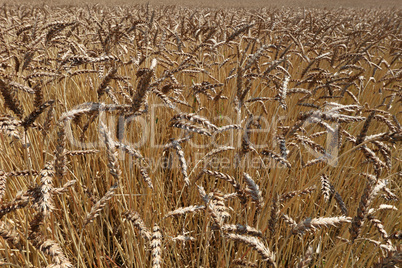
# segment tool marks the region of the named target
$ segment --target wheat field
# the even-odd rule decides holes
[[[401,267],[402,257],[401,233],[402,141],[402,54],[401,9],[366,9],[218,8],[143,5],[91,6],[3,5],[0,9],[0,234],[0,266],[9,267]]]

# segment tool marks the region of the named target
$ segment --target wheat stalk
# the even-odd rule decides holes
[[[126,211],[123,215],[126,219],[132,222],[135,227],[139,230],[141,234],[146,240],[150,241],[152,236],[151,233],[145,225],[145,224],[138,213],[134,211]]]

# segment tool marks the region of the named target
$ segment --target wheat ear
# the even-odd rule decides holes
[[[150,242],[150,246],[152,250],[152,268],[159,268],[161,267],[162,259],[161,260],[162,248],[161,246],[162,242],[162,234],[161,234],[159,226],[156,224],[154,224],[151,241]]]
[[[126,211],[123,215],[126,219],[133,223],[134,227],[135,227],[139,230],[142,237],[149,241],[151,240],[152,235],[148,228],[146,227],[144,222],[141,218],[139,214],[135,211]]]
[[[351,227],[349,231],[350,231],[351,237],[350,241],[354,242],[357,237],[359,236],[363,222],[367,214],[367,211],[373,197],[373,190],[377,181],[373,182],[374,181],[368,181],[365,188],[358,207],[356,216],[353,219]]]
[[[121,173],[121,169],[120,171],[118,160],[117,162],[118,157],[118,153],[116,150],[116,146],[106,126],[101,121],[100,126],[100,133],[103,137],[106,148],[108,161],[108,165],[110,173],[118,182],[120,177]]]
[[[0,222],[0,235],[3,239],[7,241],[8,244],[16,248],[21,249],[22,249],[21,238],[19,234],[10,226],[7,224],[3,222]]]
[[[83,226],[85,227],[87,224],[91,223],[94,219],[100,215],[100,213],[106,205],[109,200],[114,196],[115,192],[115,191],[118,187],[118,185],[117,183],[110,187],[110,188],[105,194],[91,209],[90,213],[85,218]]]
[[[262,198],[261,192],[259,189],[259,187],[252,178],[248,174],[244,172],[243,175],[244,178],[247,184],[247,186],[245,190],[246,193],[251,196],[252,200],[257,203],[257,209],[260,210],[264,205],[263,196]]]
[[[36,234],[36,236],[32,239],[32,243],[35,247],[43,252],[48,255],[51,256],[53,263],[50,267],[60,267],[70,268],[74,267],[72,264],[64,254],[59,244],[55,241],[49,239],[45,239],[45,238],[38,234]]]
[[[8,203],[0,205],[0,219],[6,214],[16,210],[19,209],[26,207],[28,205],[30,197],[30,194],[26,192],[25,193],[19,192],[14,199],[14,200]]]
[[[244,243],[248,245],[259,253],[263,259],[265,261],[269,264],[274,267],[277,267],[275,263],[275,255],[266,247],[265,247],[263,243],[256,238],[252,236],[246,236],[232,233],[228,233],[227,235],[226,233],[226,237],[232,240]]]
[[[194,205],[192,206],[184,207],[176,209],[167,213],[164,217],[165,218],[175,216],[184,215],[187,213],[191,212],[195,212],[203,210],[205,210],[206,207],[203,205]]]
[[[314,231],[324,226],[332,225],[334,226],[338,224],[345,223],[349,223],[353,220],[352,219],[351,217],[338,216],[340,217],[325,217],[317,218],[313,219],[309,218],[303,221],[295,226],[292,231],[294,235],[295,234],[303,233],[306,231]]]
[[[2,201],[2,199],[6,191],[7,176],[7,173],[1,170],[0,171],[0,201]]]

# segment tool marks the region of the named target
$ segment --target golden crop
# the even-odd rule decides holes
[[[110,7],[96,5],[83,7],[3,6],[0,10],[0,151],[0,264],[9,267],[390,267],[399,267],[402,261],[401,232],[401,161],[402,41],[400,11],[367,9],[219,9],[143,5]]]

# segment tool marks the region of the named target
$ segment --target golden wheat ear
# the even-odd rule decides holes
[[[262,195],[258,185],[255,182],[251,177],[251,176],[244,172],[243,175],[244,178],[246,182],[247,186],[245,190],[245,191],[257,205],[257,209],[260,210],[264,205],[264,203]]]
[[[109,189],[101,199],[92,207],[90,212],[89,213],[86,217],[84,221],[83,227],[84,227],[95,220],[95,218],[99,216],[101,214],[100,213],[107,204],[110,199],[115,195],[115,192],[118,187],[118,184],[114,184],[114,185],[109,188]]]
[[[152,268],[160,268],[162,263],[162,234],[161,234],[159,226],[155,223],[152,232],[152,237],[150,242],[150,246],[152,250]]]
[[[172,211],[169,211],[164,217],[164,218],[176,216],[184,215],[191,212],[196,212],[205,210],[206,207],[203,205],[193,205],[191,206],[178,208]]]
[[[352,218],[350,217],[338,216],[340,217],[322,217],[313,219],[309,218],[301,222],[295,226],[293,228],[292,233],[295,234],[303,233],[307,231],[311,232],[322,227],[326,227],[329,225],[335,226],[335,225],[343,223],[348,223],[352,222]]]
[[[8,177],[6,172],[0,170],[0,201],[2,201],[2,199],[6,191],[7,183],[7,177]]]
[[[114,140],[113,140],[109,131],[106,126],[102,121],[100,124],[100,134],[102,135],[106,149],[108,162],[108,166],[110,174],[115,178],[117,182],[120,180],[121,171],[119,166],[118,159],[119,155],[116,149],[116,144]]]
[[[226,224],[221,227],[222,232],[223,231],[229,233],[234,233],[244,235],[254,236],[256,237],[263,238],[263,235],[261,231],[253,227],[247,225],[235,224]]]
[[[29,201],[31,197],[30,193],[26,192],[18,192],[16,196],[13,201],[3,204],[0,205],[0,219],[5,215],[16,210],[26,207],[29,203]]]
[[[244,243],[259,253],[259,254],[263,259],[263,261],[267,262],[270,266],[277,267],[276,263],[275,262],[275,255],[260,241],[256,238],[252,236],[248,236],[230,233],[229,233],[225,235],[227,238],[235,241]]]
[[[152,237],[152,233],[150,231],[146,226],[144,222],[141,218],[139,214],[135,211],[126,211],[123,215],[123,217],[130,221],[140,232],[141,236],[147,240],[150,241]]]
[[[8,224],[1,222],[0,225],[0,235],[3,239],[7,241],[7,242],[10,246],[21,250],[22,248],[22,243],[20,235],[19,235],[15,229]]]

